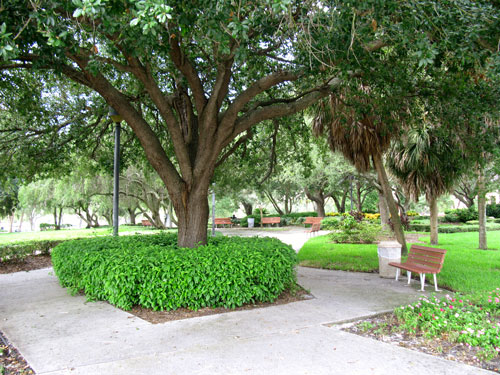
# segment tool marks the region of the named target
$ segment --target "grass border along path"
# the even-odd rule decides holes
[[[433,246],[448,250],[445,259],[443,268],[438,277],[439,286],[455,291],[459,291],[463,293],[472,293],[491,290],[500,286],[500,236],[500,231],[488,232],[488,242],[490,247],[495,249],[485,250],[478,250],[478,232],[439,234],[439,245]],[[314,237],[306,242],[298,254],[299,265],[311,267],[361,272],[378,272],[377,244],[336,244],[329,241],[328,235]],[[424,236],[419,239],[429,244],[429,237]]]

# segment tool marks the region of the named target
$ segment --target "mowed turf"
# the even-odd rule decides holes
[[[488,242],[490,250],[478,250],[478,232],[443,234],[439,234],[439,245],[433,246],[446,249],[447,251],[442,271],[438,276],[438,282],[440,287],[464,293],[471,293],[491,290],[500,286],[500,231],[488,232]],[[327,235],[312,238],[303,246],[298,255],[300,265],[304,266],[360,272],[378,272],[378,266],[377,245],[339,244],[331,243]],[[419,239],[429,245],[429,237],[424,235]]]
[[[21,232],[5,233],[7,232],[0,233],[0,245],[9,244],[20,242],[31,241],[56,240],[63,240],[88,237],[107,236],[112,234],[112,227],[98,227],[100,228],[80,229],[69,229],[53,230],[30,232]],[[123,234],[144,233],[153,233],[154,230],[149,227],[137,226],[129,226],[121,225],[118,231]]]

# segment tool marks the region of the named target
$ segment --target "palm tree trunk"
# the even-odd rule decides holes
[[[389,215],[387,203],[384,195],[382,191],[378,191],[379,201],[379,208],[381,224],[384,229],[390,228],[389,227]]]
[[[398,242],[402,245],[402,255],[406,255],[408,252],[405,239],[404,233],[399,214],[396,204],[392,195],[392,191],[390,187],[387,175],[380,155],[373,155],[373,161],[378,177],[380,183],[391,215],[391,220],[393,224],[394,228],[394,233]]]
[[[478,209],[479,231],[479,249],[487,250],[486,220],[486,193],[484,176],[482,168],[479,168],[478,180],[477,184],[478,190]]]
[[[438,213],[437,198],[435,197],[427,197],[430,208],[430,229],[431,245],[437,245],[438,243]]]

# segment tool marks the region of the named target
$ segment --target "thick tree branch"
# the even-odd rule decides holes
[[[170,56],[175,65],[187,80],[193,93],[196,109],[199,114],[203,113],[207,100],[204,94],[204,91],[202,83],[197,73],[192,64],[183,52],[180,46],[179,33],[171,33],[169,40],[170,48]]]
[[[223,115],[220,123],[220,127],[226,129],[231,128],[237,118],[238,114],[244,107],[248,103],[259,94],[280,83],[288,81],[293,81],[298,79],[298,75],[290,72],[277,72],[262,78],[254,83],[240,94],[228,108],[226,112]]]
[[[219,166],[230,156],[239,148],[239,146],[243,144],[252,138],[253,134],[250,129],[246,132],[245,136],[239,138],[237,142],[226,152],[220,157],[215,166],[216,169]]]
[[[308,94],[296,101],[291,103],[284,103],[262,107],[256,109],[245,114],[236,120],[236,123],[233,135],[227,138],[233,139],[238,134],[246,130],[250,127],[262,121],[274,118],[290,115],[298,112],[306,108],[320,99],[330,95],[340,84],[340,80],[334,80],[330,84]]]
[[[274,169],[276,162],[276,148],[277,136],[279,128],[279,123],[277,119],[274,119],[273,124],[274,122],[274,129],[272,137],[272,142],[270,160],[270,165],[268,170],[261,180],[258,182],[258,186],[261,186],[271,175]]]
[[[85,56],[66,55],[78,64],[90,85],[97,92],[122,116],[127,123],[134,131],[145,152],[147,158],[162,180],[169,189],[172,194],[180,194],[181,186],[180,177],[175,167],[166,154],[158,138],[149,125],[128,100],[126,96],[120,93],[117,89],[113,87],[103,75],[99,73],[95,75],[86,71],[88,60]],[[69,78],[74,79],[70,75]]]

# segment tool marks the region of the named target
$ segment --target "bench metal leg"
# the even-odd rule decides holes
[[[408,285],[410,285],[411,281],[411,272],[409,271],[407,271],[408,281]]]
[[[437,279],[437,275],[435,274],[433,274],[434,282],[435,290],[436,292],[440,291],[442,291],[438,289]]]
[[[396,268],[396,273],[395,280],[398,281],[400,270],[399,268]]]
[[[425,280],[425,273],[420,273],[421,287],[420,291],[421,290],[422,291],[426,291],[424,290]]]

